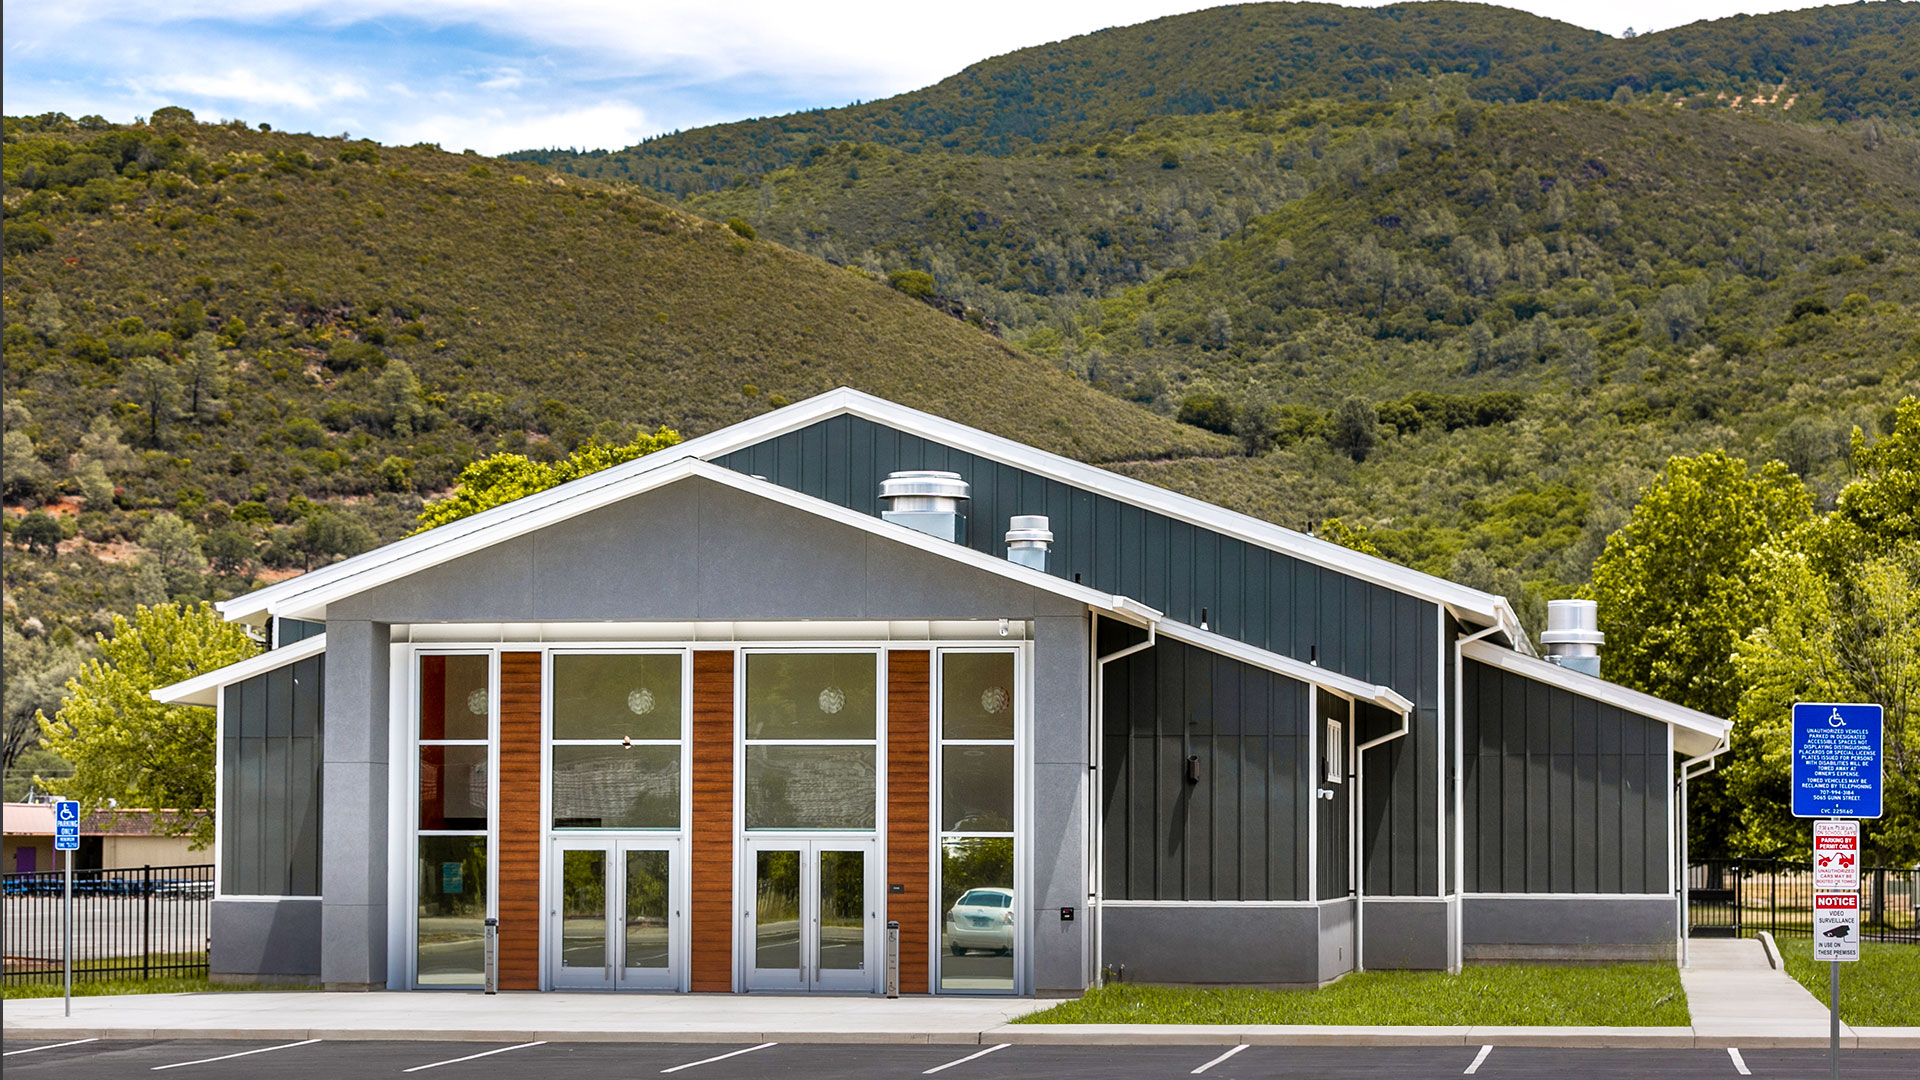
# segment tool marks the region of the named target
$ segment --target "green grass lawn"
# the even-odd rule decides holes
[[[205,976],[185,977],[125,978],[74,981],[73,996],[89,996],[172,993],[192,993],[233,990],[257,990],[263,987],[212,982]],[[49,983],[10,984],[0,988],[0,1000],[60,997],[64,991],[61,983],[57,980]]]
[[[1687,1026],[1691,1019],[1676,968],[1666,964],[1622,964],[1601,966],[1502,965],[1465,968],[1458,976],[1439,972],[1380,971],[1351,974],[1326,988],[1305,990],[1211,989],[1118,984],[1092,990],[1085,996],[1021,1018],[1018,1023],[1146,1023],[1195,1024]]]
[[[1861,943],[1861,961],[1840,964],[1840,1010],[1842,1021],[1855,1026],[1920,1026],[1920,945]],[[1825,1005],[1828,1001],[1829,964],[1813,960],[1813,942],[1809,939],[1780,939],[1778,943],[1789,973]]]

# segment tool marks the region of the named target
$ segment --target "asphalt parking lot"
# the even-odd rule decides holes
[[[671,1077],[681,1080],[722,1080],[940,1077],[944,1080],[1124,1080],[1202,1076],[1219,1079],[1382,1077],[1405,1080],[1434,1077],[1668,1078],[1819,1077],[1827,1071],[1824,1050],[1595,1050],[1501,1047],[1370,1048],[1273,1046],[1205,1047],[955,1045],[531,1043],[301,1041],[297,1042],[92,1040],[75,1043],[6,1041],[1,1062],[8,1077],[85,1078],[186,1077],[318,1080],[322,1078],[431,1075],[432,1080],[538,1077],[542,1080]],[[1845,1051],[1840,1072],[1851,1080],[1920,1076],[1920,1051]]]

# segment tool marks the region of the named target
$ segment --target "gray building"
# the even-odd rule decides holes
[[[1729,723],[1597,679],[1589,610],[1559,609],[1539,659],[1503,599],[844,388],[221,604],[223,616],[263,629],[274,648],[155,695],[219,708],[215,977],[317,983],[340,989],[473,987],[483,979],[486,920],[497,920],[497,976],[502,989],[882,992],[887,925],[898,923],[902,993],[1075,994],[1121,966],[1137,981],[1311,986],[1360,968],[1454,968],[1472,960],[1672,958],[1680,935],[1684,780],[1725,748]]]

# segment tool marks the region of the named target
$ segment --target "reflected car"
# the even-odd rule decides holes
[[[970,949],[1010,954],[1014,943],[1013,893],[1010,889],[986,887],[969,890],[956,901],[947,916],[947,937],[950,950],[956,956],[962,955]]]

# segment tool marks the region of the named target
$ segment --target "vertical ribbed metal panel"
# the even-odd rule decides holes
[[[1666,731],[1659,721],[1469,660],[1463,673],[1466,891],[1493,893],[1661,893],[1668,892]]]
[[[1157,607],[1178,621],[1198,626],[1203,609],[1214,631],[1302,661],[1313,655],[1327,669],[1388,685],[1417,704],[1412,731],[1404,740],[1369,754],[1368,814],[1379,830],[1367,847],[1370,893],[1436,895],[1440,886],[1434,807],[1441,742],[1437,729],[1441,686],[1436,605],[1254,545],[857,417],[839,416],[725,455],[717,463],[865,513],[878,514],[877,485],[888,472],[932,467],[958,472],[973,485],[967,542],[974,549],[1004,558],[1006,524],[1014,514],[1047,513],[1056,536],[1049,573]]]
[[[1318,694],[1315,715],[1315,735],[1324,758],[1328,719],[1342,723],[1343,739],[1340,754],[1346,767],[1337,781],[1326,781],[1325,785],[1335,796],[1317,803],[1317,899],[1330,899],[1348,896],[1352,891],[1350,879],[1351,851],[1352,762],[1351,749],[1356,742],[1351,704],[1346,700],[1324,692]],[[1316,791],[1321,785],[1323,770],[1317,760],[1313,772]]]
[[[321,717],[323,713],[324,656],[315,656],[223,688],[222,799],[216,810],[220,821],[222,891],[228,895],[319,895],[321,767]]]
[[[1193,900],[1307,899],[1307,801],[1312,798],[1311,771],[1305,754],[1307,701],[1304,684],[1201,650],[1163,639],[1153,648],[1107,666],[1103,769],[1105,896],[1112,899]],[[1103,628],[1101,651],[1111,651],[1130,642],[1124,627]],[[1185,759],[1199,757],[1199,780],[1189,781]]]

